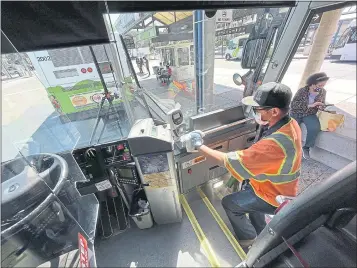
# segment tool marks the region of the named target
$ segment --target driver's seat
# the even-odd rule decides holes
[[[334,174],[329,178],[316,186],[308,189],[286,205],[276,214],[257,238],[248,253],[246,260],[238,266],[241,267],[356,267],[356,212],[357,208],[356,191],[356,160]]]

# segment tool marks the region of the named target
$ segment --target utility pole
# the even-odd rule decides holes
[[[341,15],[343,9],[338,9],[330,11],[323,13],[319,26],[316,33],[307,62],[301,80],[299,84],[299,88],[303,88],[306,84],[306,80],[310,75],[314,73],[319,72],[324,60],[328,50],[331,41],[333,36],[337,29],[337,25]]]
[[[214,94],[214,63],[215,57],[214,53],[215,49],[215,40],[216,18],[214,15],[211,17],[206,16],[206,12],[202,10],[194,11],[193,19],[194,23],[194,29],[193,34],[194,38],[195,60],[195,72],[196,94],[196,109],[197,113],[206,112],[210,111],[213,106]]]

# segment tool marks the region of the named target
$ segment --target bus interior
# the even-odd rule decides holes
[[[288,204],[284,203],[276,214],[267,216],[267,225],[249,249],[242,248],[235,236],[221,203],[224,196],[240,189],[227,187],[230,176],[225,168],[219,166],[197,153],[188,153],[179,138],[190,131],[199,129],[205,133],[205,145],[224,152],[246,149],[253,144],[259,129],[248,107],[235,100],[226,106],[213,97],[213,83],[216,17],[219,10],[227,9],[251,11],[256,10],[256,25],[250,28],[242,55],[240,73],[234,74],[232,83],[243,90],[245,96],[252,95],[257,86],[262,83],[281,80],[311,18],[316,13],[343,7],[347,2],[293,1],[229,1],[155,2],[97,1],[89,2],[51,2],[2,2],[2,54],[16,55],[21,61],[27,54],[46,93],[41,99],[28,98],[28,102],[37,101],[31,110],[15,119],[32,129],[18,128],[11,132],[13,154],[1,162],[1,267],[188,267],[356,267],[356,160],[340,170],[321,183],[304,191]],[[173,83],[176,87],[168,90],[157,84],[157,89],[147,88],[147,80],[138,77],[135,62],[129,52],[130,46],[121,33],[114,29],[110,14],[130,14],[135,12],[144,21],[153,17],[150,12],[156,12],[161,24],[155,27],[173,29],[173,33],[157,49],[163,62],[173,61]],[[194,22],[191,30],[178,23],[179,33],[174,31],[180,16],[165,24],[173,10],[192,13]],[[191,42],[173,43],[181,36],[192,36]],[[139,42],[152,32],[141,31],[134,40]],[[40,121],[38,114],[48,112],[45,119]],[[18,108],[14,106],[12,112],[16,117]],[[190,83],[190,89],[181,87]]]

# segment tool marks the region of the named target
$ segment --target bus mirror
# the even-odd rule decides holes
[[[267,40],[264,38],[256,38],[258,39],[253,39],[247,40],[247,41],[244,47],[241,63],[242,68],[245,69],[255,69],[260,61],[263,54],[265,40]]]
[[[233,76],[233,82],[238,86],[242,85],[243,81],[242,76],[237,73],[236,72]]]

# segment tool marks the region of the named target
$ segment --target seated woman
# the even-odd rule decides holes
[[[157,80],[162,79],[160,77],[162,73],[163,69],[164,70],[163,64],[161,61],[160,64],[158,68],[157,69],[156,76]]]
[[[172,74],[172,70],[169,65],[166,65],[166,70],[162,71],[162,75],[160,77],[162,83],[164,84],[168,83]]]
[[[312,75],[307,79],[306,86],[298,90],[293,99],[291,103],[291,107],[290,114],[299,124],[304,123],[307,130],[307,134],[305,144],[303,148],[303,156],[306,160],[310,158],[309,151],[310,153],[310,148],[314,146],[316,138],[321,128],[319,120],[316,114],[317,114],[318,110],[323,108],[325,104],[326,95],[326,91],[324,87],[329,79],[325,72],[320,72]]]

